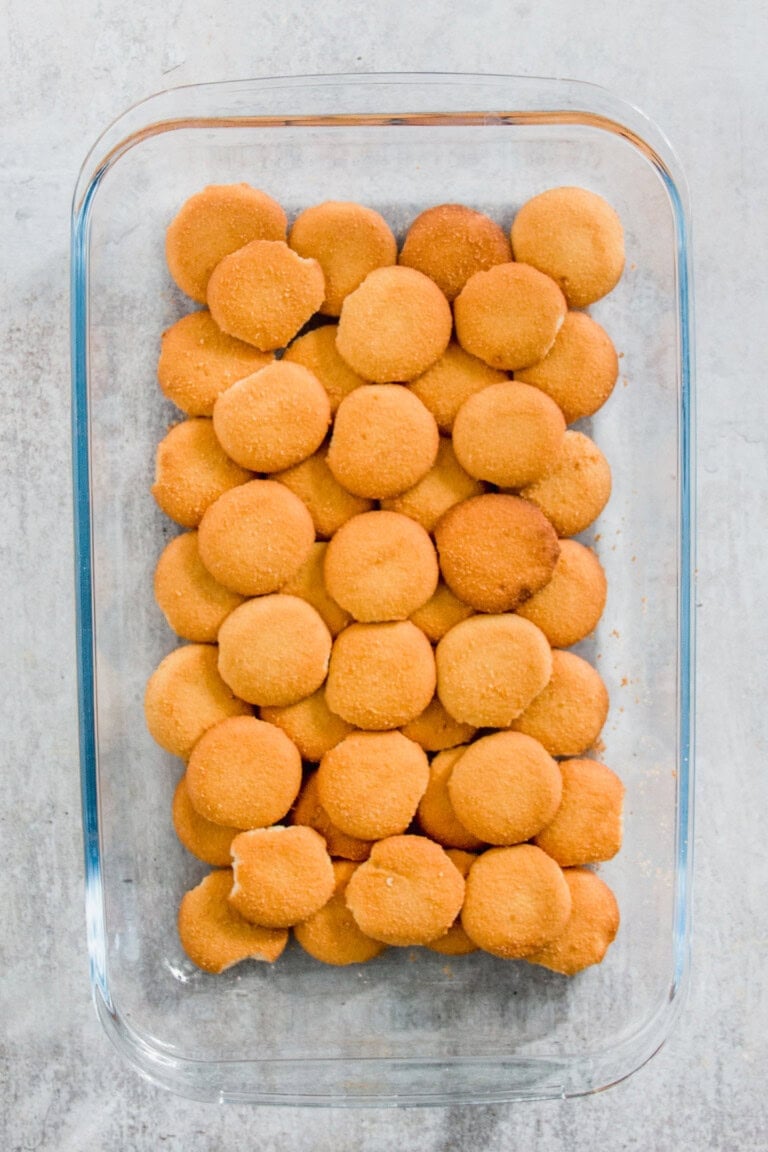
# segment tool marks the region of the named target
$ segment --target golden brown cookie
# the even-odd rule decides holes
[[[384,950],[385,945],[366,936],[358,926],[346,904],[346,888],[358,865],[346,860],[333,861],[335,881],[334,895],[320,910],[294,927],[294,935],[300,946],[310,955],[321,962],[337,966],[343,966],[370,961]]]
[[[179,288],[190,297],[204,303],[206,299],[208,282],[214,269],[224,257],[256,239],[285,240],[287,221],[282,207],[265,193],[244,183],[227,185],[211,185],[186,200],[168,227],[165,248],[169,271]]]
[[[352,202],[327,201],[306,209],[297,216],[289,235],[289,246],[301,256],[315,258],[322,268],[325,279],[325,298],[319,310],[327,315],[338,316],[346,297],[358,287],[370,272],[378,268],[394,265],[397,261],[397,244],[390,228],[382,216],[371,208]]]
[[[416,269],[428,276],[436,283],[448,300],[453,300],[461,291],[467,281],[474,273],[511,260],[511,248],[506,236],[498,224],[484,214],[460,204],[442,204],[423,211],[412,223],[406,236],[399,259],[400,264]]]
[[[593,414],[606,402],[614,387],[618,374],[618,358],[613,344],[604,329],[586,313],[569,311],[550,351],[539,363],[515,372],[515,379],[526,382],[542,390],[558,404],[568,424]]]
[[[447,586],[441,581],[430,600],[410,616],[412,621],[420,628],[432,643],[436,643],[456,624],[472,615],[474,611],[470,606],[457,599]]]
[[[325,583],[324,570],[325,555],[328,547],[327,542],[316,542],[312,547],[309,556],[297,573],[280,588],[282,593],[299,597],[314,607],[325,623],[333,638],[351,622],[351,616],[339,606],[328,593]]]
[[[315,692],[325,680],[332,643],[330,634],[321,617],[311,605],[295,596],[276,594],[249,600],[233,612],[225,621],[219,632],[219,670],[222,677],[241,698],[262,706],[288,706]]]
[[[551,279],[527,264],[510,262],[473,275],[453,304],[457,339],[464,349],[493,367],[510,371],[525,367],[541,360],[552,347],[567,310],[566,300],[557,284]]]
[[[433,364],[444,352],[449,342],[452,328],[451,309],[444,295],[428,277],[410,267],[394,266],[375,270],[343,301],[337,333],[337,350],[356,373],[376,383],[413,380]]]
[[[451,440],[441,436],[435,464],[416,485],[399,496],[380,501],[382,507],[409,517],[419,523],[428,532],[432,532],[438,520],[449,508],[463,500],[483,493],[484,486],[469,475],[457,460]]]
[[[309,557],[315,537],[311,516],[301,500],[281,484],[268,480],[254,480],[226,494],[210,506],[200,524],[198,543],[200,558],[207,569],[220,584],[244,595],[260,595],[277,590],[296,574]]]
[[[427,788],[419,804],[417,815],[418,824],[426,835],[446,848],[474,851],[485,847],[485,843],[466,829],[457,817],[450,800],[448,785],[452,772],[466,750],[466,745],[443,751],[433,758],[430,765],[430,775]]]
[[[623,229],[618,215],[608,202],[594,192],[578,187],[558,187],[546,191],[532,198],[519,210],[512,225],[511,238],[515,259],[531,265],[551,277],[559,284],[571,307],[582,308],[604,296],[614,288],[621,276],[625,261]]]
[[[477,945],[469,939],[461,924],[460,916],[458,916],[445,935],[434,941],[427,943],[426,947],[433,951],[446,956],[457,956],[470,954],[478,950]],[[448,848],[446,854],[465,879],[476,858],[475,854],[457,849]]]
[[[196,743],[206,730],[229,716],[249,715],[252,711],[250,705],[237,697],[219,675],[217,667],[218,649],[215,645],[189,644],[175,649],[164,658],[149,678],[145,691],[144,704],[147,727],[154,740],[165,750],[186,760]]]
[[[604,764],[591,760],[574,759],[561,762],[562,786],[562,802],[552,820],[536,836],[535,843],[563,867],[601,862],[613,858],[621,847],[623,828],[623,801],[625,788],[618,776]]]
[[[446,711],[438,697],[434,697],[425,710],[401,729],[403,734],[420,745],[427,752],[438,752],[465,744],[471,739],[476,730],[472,725],[457,722]]]
[[[228,898],[231,906],[250,922],[271,928],[287,928],[306,919],[324,905],[332,896],[335,884],[332,863],[321,836],[312,829],[302,826],[277,826],[246,831],[235,837],[232,847],[234,883]]]
[[[327,457],[328,466],[339,483],[351,493],[371,499],[380,499],[398,495],[413,487],[434,466],[439,444],[439,434],[433,417],[419,400],[406,389],[396,385],[371,385],[354,390],[342,401],[337,412]]]
[[[377,731],[398,728],[419,716],[434,695],[436,681],[434,656],[429,642],[421,631],[409,621],[387,623],[351,624],[334,641],[328,673],[326,697],[329,708],[356,727]]]
[[[225,492],[250,480],[251,473],[240,467],[226,455],[217,439],[210,419],[192,418],[175,425],[157,446],[155,480],[151,488],[152,494],[162,511],[178,524],[188,528],[197,527],[207,509]]]
[[[297,797],[302,779],[301,757],[297,748],[282,730],[251,715],[224,720],[207,731],[196,744],[189,759],[186,778],[189,798],[196,811],[213,823],[245,829],[265,827],[277,822],[288,812]]]
[[[206,819],[197,812],[190,801],[187,786],[186,775],[179,780],[174,793],[172,805],[172,821],[178,838],[187,850],[203,862],[216,866],[229,866],[231,857],[230,850],[231,841],[242,829],[214,823]]]
[[[522,490],[521,495],[537,506],[552,524],[559,536],[566,537],[577,535],[593,523],[607,504],[611,491],[611,472],[607,460],[594,442],[580,431],[568,430],[565,435],[558,463],[550,473],[534,484]]]
[[[602,879],[586,868],[566,868],[563,874],[571,895],[571,914],[563,932],[543,948],[526,956],[526,961],[569,976],[602,961],[608,948],[615,938],[620,924],[619,908],[614,895]]]
[[[438,565],[434,547],[426,530],[409,517],[392,511],[378,510],[355,516],[338,529],[328,545],[324,562],[325,585],[331,597],[357,620],[363,622],[403,620],[429,600],[438,585]]]
[[[415,394],[433,415],[443,436],[451,434],[456,413],[468,397],[492,384],[501,383],[508,379],[506,373],[491,367],[481,360],[465,351],[459,344],[451,341],[443,355],[424,373],[407,386]]]
[[[221,624],[228,614],[243,601],[243,597],[218,583],[200,561],[196,531],[190,531],[173,538],[164,549],[158,561],[154,576],[154,593],[156,601],[171,629],[182,638],[195,642],[214,642]]]
[[[606,602],[607,584],[604,572],[594,552],[577,541],[565,539],[560,542],[560,553],[551,582],[517,608],[517,613],[540,627],[553,647],[566,648],[583,639],[595,628],[600,619]]]
[[[514,614],[473,616],[455,626],[439,642],[435,651],[438,695],[449,714],[459,721],[479,727],[506,727],[526,709],[547,684],[553,671],[551,651],[545,636],[536,626]]]
[[[253,373],[271,361],[272,354],[262,352],[221,332],[206,309],[184,316],[162,334],[161,349],[158,365],[158,378],[163,394],[189,416],[211,416],[217,397],[238,380]]]
[[[520,488],[541,478],[556,465],[561,450],[566,426],[563,415],[555,403],[541,391],[529,385],[510,381],[492,385],[468,398],[459,410],[454,423],[453,445],[459,464],[471,476],[503,487]]]
[[[607,717],[609,704],[607,689],[596,669],[581,657],[569,652],[554,650],[552,654],[552,674],[548,684],[511,726],[516,730],[527,734],[539,741],[552,756],[579,756],[593,746],[599,735]]]
[[[318,789],[317,772],[313,772],[306,780],[291,816],[291,824],[304,825],[315,829],[326,842],[327,850],[332,857],[341,857],[348,860],[359,862],[368,858],[373,842],[350,836],[343,832],[335,826],[320,802]]]
[[[442,575],[447,585],[459,599],[481,612],[504,612],[514,609],[551,580],[559,552],[559,545],[555,531],[542,513],[529,502],[511,495],[489,493],[463,502],[449,509],[438,522],[434,532]]]
[[[325,438],[330,422],[330,402],[322,385],[313,374],[302,366],[280,360],[272,363],[232,385],[216,402],[213,417],[214,431],[227,454],[243,467],[262,473],[281,472],[298,464],[312,455]]]
[[[327,447],[321,446],[313,455],[290,469],[276,474],[273,478],[283,484],[303,501],[310,513],[318,538],[329,539],[351,517],[372,509],[373,501],[352,494],[339,484],[327,464]]]
[[[283,359],[287,361],[301,364],[312,372],[322,383],[329,397],[333,415],[341,402],[348,393],[368,382],[352,370],[339,353],[336,346],[337,324],[327,324],[310,331],[296,338],[285,351]]]
[[[264,351],[270,351],[285,346],[320,307],[325,293],[323,273],[317,261],[302,259],[282,241],[256,240],[225,257],[215,268],[208,283],[207,300],[211,314],[221,330]]]
[[[427,785],[429,770],[426,754],[419,746],[398,732],[353,732],[323,756],[317,775],[319,801],[337,828],[351,836],[365,840],[376,840],[403,832],[411,822]]]
[[[446,934],[461,909],[464,892],[464,880],[461,873],[441,847],[423,836],[391,836],[375,844],[367,861],[360,865],[349,882],[346,892],[347,904],[359,926],[365,934],[390,945],[405,946],[426,944]]]
[[[468,874],[461,922],[468,936],[482,949],[505,959],[521,958],[543,947],[562,933],[566,926],[571,910],[570,891],[559,866],[541,850],[531,845],[521,845],[491,849],[477,858]]]
[[[248,922],[231,905],[227,899],[233,884],[233,871],[228,868],[209,873],[198,886],[185,894],[179,907],[178,928],[180,941],[189,959],[205,972],[219,974],[245,958],[272,963],[281,955],[288,941],[288,931],[259,927]]]
[[[292,705],[282,707],[266,706],[261,708],[260,715],[263,720],[282,729],[296,746],[303,759],[319,763],[323,755],[353,731],[352,726],[330,711],[327,705],[324,688],[320,687],[317,691]]]
[[[448,791],[452,807],[461,824],[481,840],[494,845],[513,845],[531,839],[553,819],[561,801],[562,779],[558,765],[536,740],[515,732],[498,732],[482,738],[467,748],[455,766],[448,781]]]

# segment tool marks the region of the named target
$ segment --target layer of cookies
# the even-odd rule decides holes
[[[414,219],[400,248],[382,215],[363,205],[330,201],[301,211],[289,230],[284,210],[267,194],[243,184],[208,187],[185,203],[167,230],[166,251],[170,272],[180,289],[207,308],[185,316],[163,335],[158,371],[161,389],[186,415],[159,444],[153,494],[160,508],[186,531],[169,543],[156,566],[154,596],[170,627],[183,641],[150,676],[144,705],[151,735],[187,765],[173,802],[173,824],[185,848],[216,869],[181,901],[179,931],[183,947],[199,967],[216,973],[243,959],[277,960],[292,930],[298,945],[320,961],[340,965],[370,961],[385,948],[421,945],[457,957],[480,948],[502,958],[522,958],[570,975],[601,960],[619,928],[618,908],[610,890],[588,866],[613,857],[621,845],[623,785],[611,769],[583,756],[595,747],[608,713],[608,693],[595,667],[568,649],[594,631],[606,603],[606,578],[594,552],[574,538],[597,519],[611,495],[610,467],[595,442],[569,424],[595,413],[611,394],[619,364],[608,334],[582,309],[614,288],[625,262],[621,223],[604,199],[584,189],[558,188],[533,197],[516,215],[509,238],[492,219],[466,206],[445,203]]]

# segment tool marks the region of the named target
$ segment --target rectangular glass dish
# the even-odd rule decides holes
[[[111,1040],[146,1077],[198,1099],[314,1104],[410,1104],[557,1097],[598,1090],[632,1073],[663,1044],[681,1001],[688,966],[692,827],[692,374],[690,249],[685,188],[677,161],[662,133],[639,112],[590,84],[508,77],[361,75],[260,80],[183,88],[157,95],[125,113],[101,137],[85,162],[74,197],[72,248],[73,417],[80,693],[79,698],[88,939],[95,1006]],[[585,425],[613,467],[613,498],[584,539],[595,547],[608,577],[608,605],[595,635],[582,646],[608,685],[612,703],[600,755],[626,782],[625,839],[621,855],[599,870],[617,894],[623,925],[604,963],[570,980],[534,966],[478,954],[451,960],[425,950],[391,949],[369,966],[325,968],[292,946],[275,966],[247,962],[216,978],[196,970],[181,952],[175,921],[179,898],[207,871],[177,843],[170,821],[171,796],[182,767],[153,743],[145,727],[141,700],[149,673],[176,643],[151,596],[154,564],[175,530],[150,496],[156,444],[177,415],[155,383],[160,332],[194,305],[174,288],[164,262],[164,231],[183,200],[207,184],[241,181],[263,188],[289,212],[328,199],[356,200],[380,210],[401,239],[410,220],[426,207],[452,200],[484,210],[507,229],[518,206],[548,186],[581,184],[605,196],[620,213],[626,233],[627,269],[616,290],[591,309],[621,353],[619,382],[609,403]]]

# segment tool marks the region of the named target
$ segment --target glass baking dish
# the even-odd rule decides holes
[[[100,137],[83,166],[74,197],[72,244],[73,425],[77,567],[80,735],[90,971],[98,1014],[115,1045],[145,1076],[185,1095],[210,1100],[350,1105],[476,1102],[575,1095],[602,1089],[640,1067],[664,1042],[681,1002],[688,967],[692,828],[692,551],[693,547],[691,277],[686,191],[678,163],[662,133],[642,114],[597,87],[568,81],[469,75],[355,75],[269,79],[180,88],[157,95],[126,112]],[[246,963],[217,978],[196,971],[183,954],[174,927],[178,900],[207,871],[177,843],[170,822],[171,795],[182,766],[155,747],[145,728],[141,699],[149,672],[176,643],[152,600],[152,574],[157,555],[174,530],[149,495],[156,443],[176,416],[155,382],[160,332],[193,305],[172,286],[163,258],[164,229],[183,200],[206,184],[244,181],[265,189],[291,213],[326,199],[359,200],[380,210],[400,236],[420,209],[446,201],[464,202],[489,213],[507,228],[521,202],[549,185],[582,184],[604,195],[619,211],[627,234],[627,269],[617,289],[592,309],[622,353],[619,383],[609,403],[585,426],[613,464],[614,488],[610,504],[584,539],[595,546],[609,578],[609,603],[595,635],[582,646],[606,679],[612,703],[600,757],[619,772],[627,786],[624,848],[601,872],[617,893],[622,913],[621,931],[605,962],[570,980],[525,963],[506,963],[483,954],[451,960],[425,950],[391,949],[375,963],[353,969],[326,969],[292,947],[276,966]]]

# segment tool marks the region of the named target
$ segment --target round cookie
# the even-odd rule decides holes
[[[546,946],[524,957],[527,962],[536,964],[569,977],[590,966],[601,962],[618,931],[620,920],[619,908],[613,893],[599,876],[586,868],[567,868],[563,874],[571,895],[571,914],[563,932]]]
[[[551,582],[517,608],[518,614],[536,624],[544,633],[553,648],[567,648],[583,639],[596,627],[604,610],[607,593],[607,581],[599,561],[593,551],[574,540],[565,539],[560,542],[560,553]]]
[[[285,240],[287,223],[285,213],[279,204],[265,193],[244,183],[227,185],[211,185],[187,199],[167,229],[165,247],[166,259],[170,273],[179,288],[187,295],[200,302],[206,302],[208,281],[214,269],[224,257],[256,239]]]
[[[625,788],[618,776],[604,764],[591,760],[574,759],[561,762],[559,767],[562,775],[562,802],[552,820],[536,836],[535,843],[563,867],[601,862],[613,858],[621,847],[623,831],[623,801]]]
[[[155,480],[151,488],[152,495],[163,512],[182,527],[192,528],[198,526],[206,510],[225,492],[250,480],[252,474],[240,467],[226,455],[217,439],[210,419],[192,418],[175,425],[159,443],[156,452]]]
[[[474,610],[455,597],[447,585],[440,581],[435,592],[429,601],[411,615],[411,621],[420,628],[432,643],[436,643],[456,624],[472,615]]]
[[[433,698],[436,683],[435,662],[431,646],[422,632],[409,621],[386,623],[352,624],[335,639],[331,656],[326,687],[326,697],[329,707],[353,726],[374,731],[398,728],[419,716]]]
[[[461,909],[465,883],[461,873],[441,847],[423,836],[391,836],[374,844],[369,859],[358,867],[347,887],[346,900],[355,920],[364,933],[387,944],[402,946],[426,944],[446,934]]]
[[[418,824],[425,834],[446,848],[474,851],[486,847],[484,843],[461,824],[452,806],[448,789],[448,784],[453,770],[467,749],[462,746],[442,751],[431,760],[428,786],[418,806],[417,816]]]
[[[325,293],[323,273],[317,261],[302,259],[282,241],[255,240],[222,259],[213,272],[208,283],[207,300],[211,315],[221,330],[264,351],[271,351],[286,345],[320,307]]]
[[[511,240],[515,258],[540,270],[558,283],[572,308],[583,308],[604,296],[614,288],[622,275],[625,259],[623,229],[618,215],[607,201],[595,193],[580,187],[558,187],[546,191],[530,199],[516,214],[511,231]]]
[[[461,923],[469,938],[484,950],[504,959],[521,958],[540,949],[559,936],[566,927],[571,910],[570,891],[559,866],[541,850],[532,845],[521,844],[515,846],[490,849],[477,858],[468,873]]]
[[[178,838],[185,848],[197,858],[210,865],[227,867],[230,863],[230,847],[232,839],[243,829],[215,824],[201,816],[192,805],[188,792],[186,775],[179,780],[175,790],[172,805],[172,821]]]
[[[446,711],[439,698],[435,697],[421,714],[402,728],[403,734],[420,745],[426,752],[438,752],[468,743],[477,730],[471,725],[457,722]]]
[[[219,583],[243,595],[260,595],[275,591],[295,575],[309,557],[315,537],[311,516],[299,498],[281,484],[268,480],[253,480],[219,498],[206,512],[201,522],[198,537],[199,554],[204,565]]]
[[[310,331],[296,338],[284,352],[282,359],[286,361],[301,364],[313,373],[320,381],[328,394],[332,413],[334,415],[340,403],[348,393],[368,382],[352,370],[339,353],[336,344],[337,324],[327,324]]]
[[[481,612],[506,612],[516,608],[551,579],[559,553],[559,544],[555,531],[540,510],[527,501],[511,495],[490,493],[464,501],[448,510],[436,525],[434,533],[442,575],[449,588],[459,599]]]
[[[277,960],[284,950],[288,940],[288,931],[259,927],[248,922],[229,904],[228,897],[233,885],[233,874],[231,868],[210,872],[198,886],[185,894],[180,905],[178,917],[178,931],[181,944],[190,960],[199,968],[210,973],[219,974],[242,960],[250,959],[272,963]]]
[[[325,623],[332,637],[338,635],[350,622],[351,616],[339,606],[328,593],[325,583],[324,570],[325,557],[328,546],[326,542],[316,542],[312,547],[308,558],[296,574],[281,587],[282,593],[299,597],[314,607]]]
[[[547,686],[553,669],[551,650],[545,636],[536,626],[514,614],[473,616],[455,626],[438,643],[435,653],[438,695],[448,713],[458,721],[480,727],[507,728]]]
[[[215,645],[189,644],[175,649],[162,660],[148,680],[144,698],[145,718],[150,735],[165,750],[185,760],[189,757],[194,746],[204,732],[227,717],[248,715],[253,711],[248,704],[237,697],[219,675],[217,667],[218,651]]]
[[[605,403],[613,390],[618,374],[618,357],[613,344],[604,329],[586,313],[569,311],[550,351],[539,363],[515,372],[515,378],[541,389],[561,408],[567,424],[592,415]]]
[[[451,341],[443,355],[424,373],[407,386],[415,394],[433,415],[443,436],[451,434],[456,414],[468,397],[492,384],[500,383],[509,379],[505,373],[488,365],[483,361],[465,351],[459,344]]]
[[[321,446],[313,455],[290,469],[277,474],[273,477],[300,498],[310,512],[317,536],[323,539],[330,539],[338,529],[352,517],[368,511],[374,506],[372,501],[352,494],[339,484],[327,464],[327,447]]]
[[[434,941],[427,943],[426,947],[432,951],[448,956],[457,956],[470,954],[478,950],[477,945],[469,939],[461,924],[459,915],[445,935]],[[476,858],[475,854],[457,849],[448,848],[446,854],[465,879]]]
[[[219,670],[223,679],[243,699],[261,706],[293,704],[316,691],[325,680],[332,643],[330,633],[316,610],[302,599],[284,594],[274,594],[249,600],[234,611],[225,621],[219,632]]]
[[[534,484],[522,490],[521,495],[537,506],[552,524],[559,537],[573,537],[585,529],[600,515],[609,500],[611,491],[611,472],[607,460],[594,442],[582,432],[568,430],[565,435],[558,463],[550,473]]]
[[[429,472],[436,460],[439,444],[439,434],[433,417],[415,395],[397,385],[369,385],[355,390],[342,401],[337,412],[327,457],[328,466],[339,483],[353,494],[371,499],[381,499],[399,495],[411,488]]]
[[[302,779],[301,757],[295,745],[281,729],[249,715],[225,720],[207,731],[196,744],[189,759],[186,776],[189,798],[197,813],[214,823],[245,829],[265,827],[277,822],[289,811],[298,794]]]
[[[380,501],[382,508],[403,514],[418,522],[428,532],[432,532],[438,520],[452,506],[466,499],[483,493],[485,487],[467,473],[459,463],[450,439],[441,437],[439,443],[437,457],[434,465],[416,485],[399,496]]]
[[[390,228],[382,216],[371,208],[352,202],[328,201],[306,209],[297,216],[289,235],[289,246],[301,256],[315,258],[322,268],[325,280],[325,297],[320,309],[322,313],[332,316],[339,316],[345,298],[359,286],[369,273],[375,269],[396,264],[397,258],[397,244]]]
[[[348,835],[335,826],[320,802],[318,787],[317,772],[313,772],[306,780],[291,816],[291,824],[309,826],[319,833],[326,842],[327,851],[333,857],[341,857],[348,860],[359,862],[368,858],[373,842]]]
[[[407,233],[399,258],[399,263],[422,272],[435,282],[449,301],[453,300],[461,291],[467,281],[474,273],[511,260],[511,248],[506,236],[498,224],[484,214],[460,204],[444,204],[427,209],[414,220]]]
[[[419,746],[398,732],[353,732],[323,756],[317,774],[318,794],[320,802],[333,823],[343,832],[362,840],[376,840],[404,832],[412,820],[428,782],[429,768],[426,755]]]
[[[526,367],[541,360],[552,347],[567,310],[566,301],[558,285],[551,279],[527,264],[510,262],[473,275],[455,301],[454,310],[457,339],[463,348],[493,367],[510,371]]]
[[[314,375],[302,366],[280,360],[272,363],[232,385],[216,402],[213,417],[214,430],[226,453],[243,467],[262,473],[280,472],[297,464],[311,456],[324,440],[330,421],[330,403],[323,387]]]
[[[566,425],[562,413],[553,400],[532,386],[510,381],[493,385],[469,397],[459,410],[454,423],[453,446],[459,464],[470,476],[502,487],[519,488],[537,481],[556,465],[562,446]]]
[[[352,726],[346,723],[342,718],[331,712],[327,705],[324,688],[320,687],[317,691],[292,705],[281,707],[261,707],[260,715],[263,720],[282,729],[295,745],[304,760],[319,762],[323,755],[353,731]]]
[[[306,919],[324,905],[332,896],[335,884],[333,868],[322,837],[312,829],[302,826],[278,826],[245,831],[232,841],[234,883],[228,898],[230,905],[248,921],[270,928],[287,928]]]
[[[609,700],[606,687],[596,669],[585,660],[573,653],[555,650],[552,653],[552,674],[548,684],[511,726],[539,741],[553,757],[579,756],[594,745],[599,736],[608,714]]]
[[[294,927],[294,935],[300,946],[310,955],[321,962],[337,966],[343,966],[370,961],[384,950],[385,945],[368,937],[361,931],[346,904],[346,888],[357,867],[352,861],[338,860],[333,862],[335,885],[334,893],[328,902],[314,914]]]
[[[529,840],[539,832],[555,817],[562,796],[562,778],[558,765],[534,739],[515,732],[498,732],[482,738],[467,748],[455,766],[448,781],[448,791],[452,807],[461,824],[481,840],[494,845],[512,845]]]
[[[413,380],[429,368],[444,352],[449,342],[452,329],[451,309],[444,295],[428,277],[410,267],[394,266],[373,270],[355,291],[345,298],[341,311],[337,335],[337,350],[356,373],[376,383]]]
[[[221,332],[206,309],[185,315],[162,334],[160,355],[157,369],[159,384],[164,395],[189,416],[212,416],[215,399],[238,380],[255,372],[272,360],[272,354],[262,352]]]
[[[192,642],[215,642],[220,624],[233,609],[243,602],[243,597],[218,583],[203,565],[199,555],[196,531],[190,531],[173,538],[163,550],[155,569],[153,585],[155,599],[169,626],[179,636]]]
[[[425,529],[409,517],[392,511],[378,510],[355,516],[338,529],[327,547],[324,563],[325,585],[331,597],[357,620],[363,622],[403,620],[429,600],[438,585],[438,566],[434,547]]]

